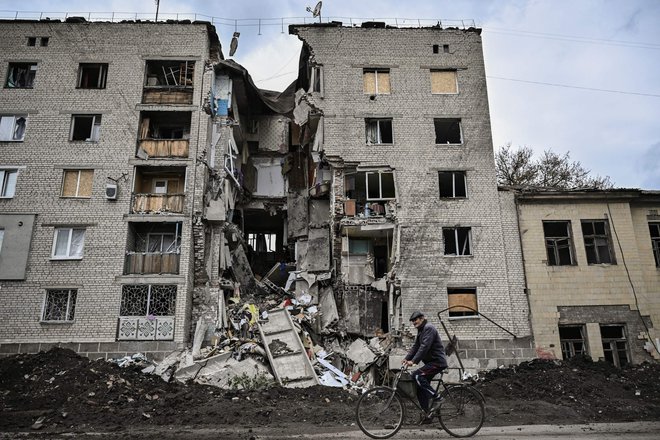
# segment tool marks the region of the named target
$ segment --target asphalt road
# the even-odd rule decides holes
[[[111,439],[123,440],[132,439],[156,439],[160,440],[177,439],[191,440],[218,439],[244,440],[327,439],[369,439],[360,431],[345,427],[332,432],[319,432],[320,428],[312,426],[291,426],[275,428],[264,428],[254,429],[247,427],[234,428],[202,429],[172,425],[155,427],[148,430],[131,430],[123,433],[90,431],[55,435],[44,432],[35,431],[20,433],[0,432],[0,439]],[[483,440],[605,440],[660,440],[660,422],[633,422],[629,423],[578,425],[538,425],[495,427],[485,427],[473,438]],[[392,438],[397,440],[452,439],[445,431],[434,428],[418,429],[414,428],[404,428]]]

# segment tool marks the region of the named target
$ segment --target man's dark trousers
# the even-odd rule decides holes
[[[429,407],[429,400],[435,396],[435,391],[431,385],[432,378],[446,368],[438,363],[428,363],[419,368],[411,373],[412,378],[414,379],[417,385],[417,395],[420,406],[423,410],[428,411]]]

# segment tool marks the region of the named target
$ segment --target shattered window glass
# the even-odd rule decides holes
[[[584,327],[581,325],[574,325],[572,326],[559,326],[559,334],[563,359],[568,359],[579,355],[586,354],[586,347],[584,335]]]
[[[462,140],[461,119],[434,119],[435,135],[435,144],[461,144]]]
[[[444,250],[444,255],[463,256],[472,255],[471,248],[471,228],[467,227],[460,227],[458,228],[443,228]]]
[[[570,234],[570,221],[544,221],[543,225],[548,261],[548,265],[552,266],[567,265],[573,265],[574,262],[571,235]]]
[[[628,344],[625,329],[623,325],[600,325],[600,328],[604,357],[606,361],[611,363],[618,367],[622,367],[629,363]]]
[[[37,63],[9,63],[8,73],[5,84],[5,88],[32,88],[36,74],[37,68]]]
[[[660,267],[660,223],[651,222],[653,223],[649,223],[649,227],[653,252],[655,260],[656,267]]]
[[[446,172],[439,172],[439,190],[441,198],[462,198],[466,197],[466,179],[465,172],[461,171],[448,171]]]
[[[616,264],[611,247],[611,243],[609,235],[609,228],[607,220],[583,220],[581,224],[588,264]]]

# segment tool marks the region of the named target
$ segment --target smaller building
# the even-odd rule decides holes
[[[608,361],[618,366],[659,358],[660,335],[657,326],[660,321],[660,191],[648,191],[633,189],[613,189],[608,190],[554,191],[524,191],[517,194],[517,206],[533,332],[539,357],[569,358],[581,354]]]

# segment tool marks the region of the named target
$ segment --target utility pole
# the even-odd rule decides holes
[[[159,7],[160,0],[155,0],[156,6],[156,11],[155,20],[157,23],[158,19]]]

